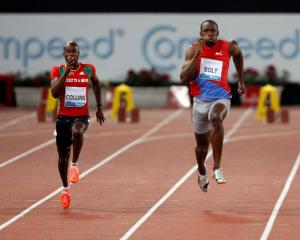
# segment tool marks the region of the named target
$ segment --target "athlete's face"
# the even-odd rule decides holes
[[[65,46],[63,54],[65,59],[66,63],[71,64],[69,65],[74,66],[78,65],[79,54],[79,50],[78,46],[74,45],[67,45],[69,46]]]
[[[210,22],[206,22],[202,24],[202,28],[200,34],[201,38],[204,40],[205,44],[209,46],[214,45],[217,40],[217,38],[219,34],[219,32],[216,24]]]

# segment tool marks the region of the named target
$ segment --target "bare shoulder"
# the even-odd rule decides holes
[[[92,70],[91,80],[93,84],[97,83],[97,85],[100,81],[100,80],[97,74],[96,73],[95,69],[93,72]]]
[[[228,46],[230,55],[235,56],[240,54],[241,53],[241,49],[240,49],[236,40],[232,40],[228,42]]]
[[[190,45],[187,49],[185,53],[185,59],[187,60],[192,59],[193,55],[194,56],[196,49],[198,45],[198,43],[194,43]]]

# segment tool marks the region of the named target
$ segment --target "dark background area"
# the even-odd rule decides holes
[[[254,0],[235,0],[227,1],[215,0],[217,1],[209,0],[189,0],[181,1],[179,0],[175,1],[167,0],[163,1],[155,0],[146,1],[142,0],[128,1],[114,1],[110,0],[102,1],[98,0],[88,1],[77,1],[33,0],[20,1],[14,0],[10,0],[6,1],[2,1],[1,5],[0,12],[53,12],[96,12],[100,13],[135,12],[149,12],[153,13],[155,12],[160,13],[165,12],[192,13],[225,12],[230,13],[237,12],[243,12],[247,13],[252,12],[270,13],[274,12],[279,13],[279,12],[292,13],[300,12],[300,1],[284,0],[286,1]]]

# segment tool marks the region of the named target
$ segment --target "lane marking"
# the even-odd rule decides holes
[[[276,137],[281,136],[285,137],[286,136],[297,135],[297,137],[300,133],[300,129],[299,131],[291,130],[293,131],[287,131],[277,132],[273,133],[273,132],[266,133],[252,134],[246,135],[242,135],[237,137],[233,137],[229,139],[228,138],[228,142],[233,142],[247,140],[262,138],[268,138],[278,136]],[[145,140],[146,142],[153,141],[164,140],[168,140],[178,138],[189,138],[194,137],[189,133],[180,133],[176,134],[172,134],[160,135],[154,137],[150,137]]]
[[[62,191],[63,187],[60,187],[42,199],[31,205],[31,206],[24,210],[20,213],[7,221],[0,225],[0,231],[1,231],[13,223],[21,218],[40,205],[53,197]]]
[[[183,111],[184,110],[180,109],[171,114],[167,118],[160,122],[151,129],[141,136],[132,142],[126,145],[117,151],[107,157],[89,169],[84,172],[80,175],[80,179],[85,177],[105,164],[111,161],[116,157],[134,146],[144,141],[145,138],[157,131],[164,126],[180,115]],[[42,204],[62,191],[62,187],[60,187],[42,199],[33,204],[12,218],[8,220],[0,225],[0,231],[1,231],[27,214],[31,211],[36,208]]]
[[[231,138],[230,141],[231,142],[237,141],[248,140],[260,138],[266,138],[275,137],[284,136],[282,137],[293,135],[299,135],[300,131],[292,130],[290,131],[273,132],[265,133],[251,134],[247,135],[243,135],[236,137]]]
[[[180,133],[176,134],[177,133],[173,134],[159,135],[158,136],[150,137],[145,140],[145,142],[155,141],[162,140],[168,140],[178,138],[192,138],[194,141],[194,138],[191,133]]]
[[[84,177],[99,168],[113,159],[124,152],[138,144],[139,144],[142,142],[144,142],[147,137],[157,131],[165,125],[167,124],[181,114],[183,112],[180,108],[180,110],[178,110],[159,123],[154,127],[141,136],[137,139],[130,143],[126,145],[100,162],[84,172],[84,173],[81,174],[80,177]]]
[[[293,180],[299,168],[300,162],[300,151],[291,171],[290,174],[281,193],[279,198],[278,199],[270,216],[266,226],[260,240],[264,240],[268,239],[268,237],[272,229],[274,223],[278,214],[282,204],[289,190]]]
[[[33,134],[32,130],[27,130],[27,129],[25,130],[5,132],[0,132],[0,138],[15,137],[22,137],[30,135],[31,137],[34,134],[39,134],[37,135],[44,133],[48,133],[49,131],[49,129],[48,129],[44,128],[46,129],[41,129],[37,132],[34,132]],[[4,140],[5,142],[5,139]]]
[[[4,167],[25,157],[33,153],[50,145],[54,143],[55,143],[56,139],[54,138],[53,138],[41,144],[26,151],[16,156],[5,161],[1,163],[0,164],[0,168]],[[91,119],[90,124],[91,124],[96,121],[96,118],[94,117],[92,118]],[[108,112],[103,112],[106,113]]]
[[[228,139],[230,141],[228,142],[233,142],[242,140],[246,140],[260,138],[268,138],[274,136],[283,136],[290,135],[299,134],[299,131],[298,131],[292,130],[294,131],[286,131],[271,133],[265,133],[250,135],[244,135]],[[56,139],[51,139],[25,152],[5,161],[6,162],[0,163],[0,168],[1,168],[14,162],[35,152],[54,143]],[[143,140],[146,141],[153,141],[166,139],[170,138],[189,137],[192,135],[190,134],[184,133],[181,133],[177,134],[161,135],[145,139]],[[99,135],[104,136],[109,136],[115,134],[115,132],[108,132],[104,133],[96,133],[98,134],[91,133],[86,136],[87,138],[91,138]],[[121,133],[122,134],[126,134],[126,131],[121,131],[117,133]],[[140,131],[141,130],[136,130],[138,131],[133,131],[139,133]],[[90,121],[95,122],[95,118]]]
[[[11,158],[0,164],[0,168],[4,167],[16,161],[20,160],[20,159],[29,155],[35,152],[52,144],[55,142],[55,139],[51,139],[35,147],[12,158]]]
[[[196,164],[170,189],[156,204],[155,204],[149,209],[147,213],[143,216],[119,239],[121,240],[125,240],[132,236],[133,233],[137,231],[140,226],[161,206],[185,181],[196,171],[198,167],[197,164]],[[226,135],[224,141],[224,145],[227,141],[228,143],[228,138],[234,134],[236,130],[237,130],[253,111],[253,109],[252,108],[248,108],[229,131]],[[212,155],[212,151],[210,150],[207,155],[207,159]]]
[[[29,114],[7,122],[0,125],[0,130],[1,130],[7,127],[15,125],[25,120],[30,119],[35,117],[36,113],[31,113]]]

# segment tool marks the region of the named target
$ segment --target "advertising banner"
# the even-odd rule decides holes
[[[93,63],[96,67],[100,78],[115,81],[123,81],[129,69],[138,71],[142,69],[149,69],[154,68],[158,71],[170,74],[172,81],[179,82],[179,74],[184,61],[185,49],[199,37],[200,24],[203,20],[212,19],[219,24],[220,38],[230,40],[236,40],[243,51],[245,68],[253,68],[263,74],[268,65],[274,65],[278,71],[278,75],[288,74],[290,82],[300,82],[299,64],[300,60],[299,46],[300,36],[300,14],[294,14],[0,14],[0,73],[17,72],[32,75],[51,70],[52,66],[64,63],[62,55],[62,49],[65,42],[71,40],[77,41],[80,46],[81,53],[80,58],[81,62]],[[229,77],[231,80],[235,71],[232,62]]]

